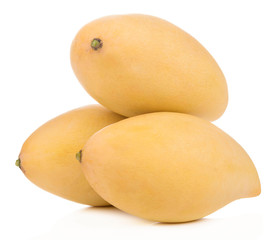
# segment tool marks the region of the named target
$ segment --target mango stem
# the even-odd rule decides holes
[[[81,150],[77,153],[76,154],[76,158],[81,164],[82,158],[82,150]]]
[[[20,168],[21,167],[21,163],[20,158],[16,160],[15,165]]]
[[[96,38],[94,38],[91,43],[91,47],[95,50],[99,50],[97,49],[102,48],[103,44],[101,40],[102,39]]]

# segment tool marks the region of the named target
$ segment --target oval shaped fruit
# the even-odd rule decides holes
[[[81,165],[86,177],[95,190],[107,201],[121,210],[146,219],[163,222],[183,222],[195,220],[206,216],[236,199],[260,195],[260,184],[257,172],[252,161],[240,145],[224,132],[209,122],[190,115],[178,113],[151,113],[130,118],[111,125],[103,129],[91,137],[83,147]]]
[[[84,26],[78,33],[72,43],[71,50],[71,61],[72,67],[78,79],[89,94],[104,106],[115,112],[128,117],[153,112],[180,112],[198,116],[210,120],[214,120],[220,117],[226,108],[228,100],[227,85],[223,73],[213,58],[200,43],[187,33],[167,21],[151,16],[133,14],[135,15],[119,15],[104,17],[91,22]]]
[[[105,201],[91,188],[83,174],[79,163],[75,157],[75,153],[81,149],[91,135],[106,126],[125,118],[97,105],[88,106],[73,110],[63,114],[49,121],[36,130],[24,143],[19,156],[17,163],[27,178],[36,185],[45,190],[59,196],[79,203],[97,206],[110,205]]]

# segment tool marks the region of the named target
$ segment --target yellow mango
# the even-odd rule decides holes
[[[88,205],[99,206],[110,205],[105,201],[90,187],[83,174],[79,163],[75,157],[75,153],[81,149],[91,135],[106,126],[125,118],[97,105],[91,105],[67,112],[49,121],[36,130],[25,142],[22,147],[19,158],[16,163],[29,180],[41,188],[49,192],[69,200]]]
[[[131,15],[119,15],[103,17],[87,24],[78,32],[72,43],[71,50],[71,61],[72,67],[78,79],[88,93],[102,105],[115,112],[128,117],[153,112],[180,112],[198,116],[212,121],[220,117],[226,109],[228,98],[227,86],[225,78],[221,70],[209,52],[195,39],[183,30],[164,20],[147,15],[133,14]]]
[[[111,125],[101,130],[90,138],[85,145],[82,151],[81,167],[87,179],[97,193],[114,206],[128,213],[150,220],[162,222],[183,222],[195,220],[206,216],[236,199],[260,195],[260,183],[258,174],[251,159],[240,145],[233,139],[217,127],[205,120],[187,114],[167,113],[151,113],[130,118]]]

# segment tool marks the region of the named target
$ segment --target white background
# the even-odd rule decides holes
[[[280,201],[279,187],[280,181],[280,129],[279,125],[280,121],[280,12],[279,1],[259,1],[255,0],[231,1],[218,0],[206,1],[197,0],[187,1],[172,0],[166,1],[143,0],[139,1],[112,0],[86,1],[11,1],[0,1],[0,52],[1,116],[0,120],[1,148],[1,185],[0,212],[1,224],[0,239],[40,240],[45,239],[190,239],[280,239],[279,227]],[[24,141],[34,130],[49,119],[74,108],[93,103],[93,99],[88,96],[75,77],[70,66],[69,53],[71,42],[79,28],[94,19],[108,14],[142,13],[154,15],[165,19],[184,29],[196,38],[207,48],[217,61],[226,76],[229,89],[229,105],[224,115],[214,123],[238,141],[250,155],[258,170],[262,185],[262,194],[256,198],[237,200],[200,221],[181,224],[159,224],[143,220],[126,214],[112,207],[104,208],[91,208],[68,201],[45,192],[29,182],[14,164]]]

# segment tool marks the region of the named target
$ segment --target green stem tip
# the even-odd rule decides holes
[[[96,38],[94,38],[91,43],[91,47],[95,50],[99,50],[97,49],[102,48],[103,44],[101,40],[102,39]]]
[[[76,154],[76,158],[81,164],[82,158],[82,150],[81,150],[77,153]]]
[[[15,165],[20,168],[21,167],[20,164],[21,166],[20,162],[20,158],[16,160]]]

